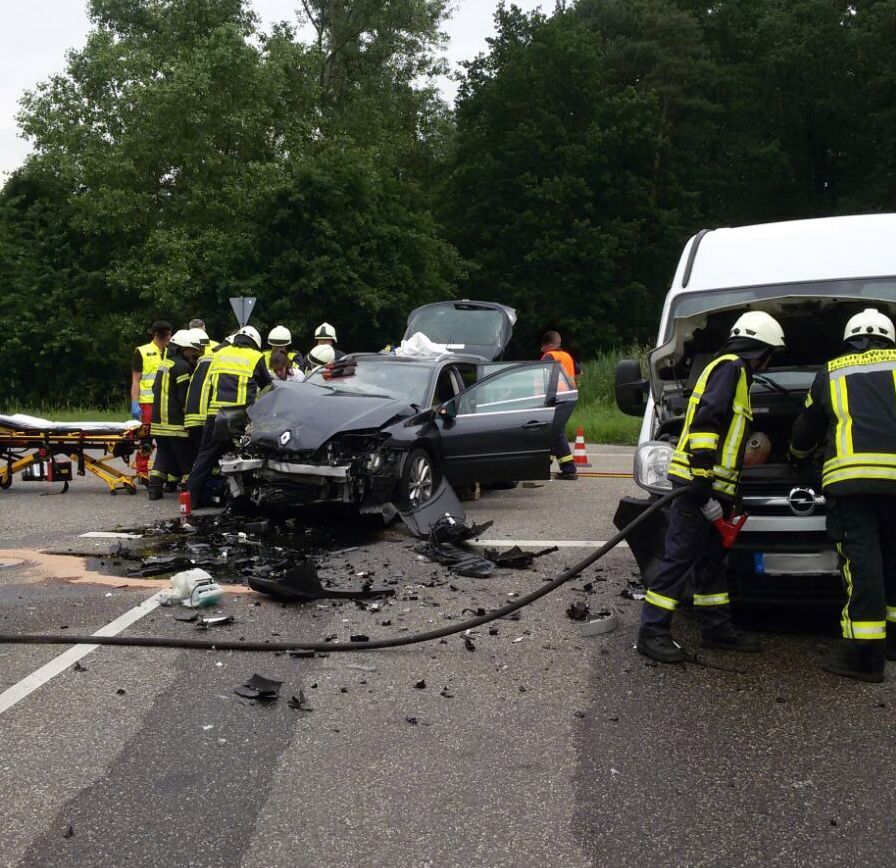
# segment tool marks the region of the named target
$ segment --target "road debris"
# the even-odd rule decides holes
[[[489,548],[484,549],[484,556],[499,568],[520,569],[526,569],[531,567],[536,559],[558,551],[560,547],[554,546],[535,552],[524,551],[516,545],[502,552],[497,549]]]
[[[279,691],[283,682],[267,678],[256,673],[254,674],[241,685],[235,688],[234,692],[238,695],[245,698],[267,702],[276,700],[279,696]]]
[[[567,617],[575,621],[586,621],[590,614],[590,608],[587,602],[583,600],[577,600],[570,604],[566,611]]]
[[[253,573],[248,576],[248,585],[252,589],[285,602],[309,602],[320,599],[364,599],[394,595],[395,588],[373,587],[369,580],[365,580],[361,588],[353,589],[338,589],[322,586],[316,566],[309,560],[304,560],[298,565],[275,576],[261,576]]]
[[[618,616],[612,610],[603,610],[598,612],[594,613],[594,617],[581,624],[579,628],[580,634],[587,637],[602,635],[612,632],[618,628],[619,624]]]
[[[303,690],[300,690],[298,694],[291,697],[288,701],[288,706],[292,709],[304,712],[309,712],[314,711],[312,707],[308,705],[306,696]]]

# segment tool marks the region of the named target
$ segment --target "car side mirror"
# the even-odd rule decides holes
[[[455,399],[451,399],[440,406],[436,411],[439,416],[447,421],[453,421],[457,416],[457,403]]]
[[[633,416],[642,416],[646,408],[649,385],[642,375],[640,364],[637,360],[626,359],[619,362],[615,370],[615,399],[618,407],[623,413]]]

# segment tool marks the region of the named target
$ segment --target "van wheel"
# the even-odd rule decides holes
[[[398,500],[403,511],[415,509],[428,501],[435,492],[439,478],[438,471],[429,453],[422,449],[414,449],[408,456],[404,464],[398,488]]]

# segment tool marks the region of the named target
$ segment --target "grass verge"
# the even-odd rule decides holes
[[[586,441],[590,443],[629,445],[637,444],[641,419],[623,414],[614,404],[594,402],[578,405],[570,420],[567,431],[571,443],[573,443],[576,431],[580,425],[584,428]]]

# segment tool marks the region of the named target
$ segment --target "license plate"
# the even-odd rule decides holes
[[[839,570],[838,556],[833,549],[807,553],[785,553],[781,552],[767,553],[754,553],[754,566],[757,574],[772,575],[836,575]]]

